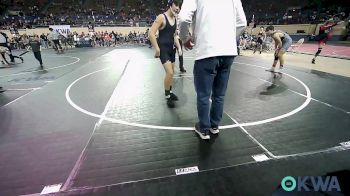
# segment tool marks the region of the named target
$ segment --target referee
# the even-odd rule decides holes
[[[49,28],[50,34],[49,32],[49,37],[50,37],[54,45],[55,50],[57,50],[57,53],[61,53],[59,52],[63,53],[63,50],[59,40],[59,35],[61,34],[52,28]]]

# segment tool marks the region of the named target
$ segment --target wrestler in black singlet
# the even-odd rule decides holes
[[[165,28],[161,30],[159,30],[159,34],[158,43],[160,50],[160,59],[162,64],[164,64],[168,61],[169,61],[174,64],[175,60],[176,49],[174,46],[174,37],[177,25],[176,20],[175,21],[174,25],[171,26],[167,17],[164,13],[163,15],[165,16],[166,22]]]
[[[257,43],[262,44],[263,44],[263,35],[264,37],[263,33],[259,32],[258,35]]]

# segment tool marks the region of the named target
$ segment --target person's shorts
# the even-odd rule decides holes
[[[169,62],[174,63],[175,61],[176,50],[173,46],[169,47],[171,46],[164,47],[160,46],[160,60],[162,64],[164,64],[168,61],[171,61]]]
[[[286,51],[288,51],[288,49],[292,44],[292,39],[290,38],[285,38],[282,42],[282,48]]]

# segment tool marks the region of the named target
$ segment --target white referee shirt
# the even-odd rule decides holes
[[[49,37],[53,40],[59,40],[59,36],[60,34],[54,30],[49,33]]]
[[[193,37],[195,46],[196,60],[217,56],[237,56],[236,29],[244,29],[247,25],[246,17],[240,0],[221,0],[217,1],[213,0],[184,0],[181,9],[179,16],[180,22],[180,37],[184,43],[189,39],[189,26],[192,26],[194,34]]]

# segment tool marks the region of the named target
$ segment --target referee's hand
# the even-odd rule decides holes
[[[192,50],[194,45],[191,40],[189,40],[184,44],[184,48],[187,50]]]

